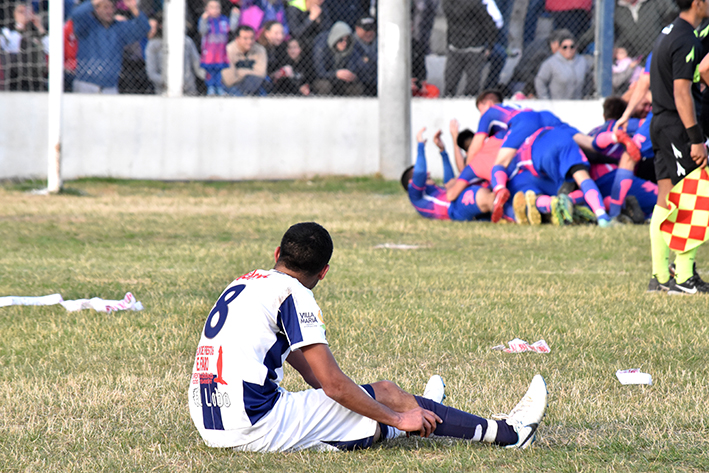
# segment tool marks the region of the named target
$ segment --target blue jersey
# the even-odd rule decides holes
[[[531,109],[525,108],[518,105],[510,104],[505,105],[501,104],[494,104],[481,116],[477,132],[486,134],[492,137],[495,133],[495,127],[507,130],[509,127],[510,120],[522,111],[531,111]]]
[[[425,143],[419,143],[416,163],[415,163],[413,176],[408,186],[408,195],[411,203],[420,215],[426,218],[445,220],[449,219],[467,221],[475,219],[483,215],[476,202],[476,196],[481,187],[477,185],[469,185],[452,203],[448,200],[445,189],[436,185],[427,183],[428,177],[425,155]],[[442,156],[445,160],[449,159],[443,150]]]
[[[411,203],[420,215],[426,218],[446,220],[450,218],[448,214],[450,203],[447,199],[445,189],[439,186],[427,183],[428,177],[424,147],[425,143],[419,143],[417,160],[415,164],[412,179],[409,183],[408,188],[408,195]]]
[[[541,177],[550,180],[557,190],[566,180],[573,178],[567,174],[575,166],[581,165],[588,168],[589,164],[588,160],[571,136],[564,128],[545,127],[536,131],[523,144],[509,166],[518,171],[526,170],[536,177]]]

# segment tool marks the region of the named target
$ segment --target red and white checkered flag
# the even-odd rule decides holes
[[[680,253],[694,249],[709,238],[709,175],[706,169],[697,168],[674,186],[668,197],[668,205],[670,212],[667,217],[661,224],[660,228],[670,249]]]

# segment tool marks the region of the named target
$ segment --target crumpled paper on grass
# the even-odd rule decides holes
[[[64,301],[60,294],[33,297],[11,296],[0,297],[0,307],[15,305],[51,305],[60,304],[69,312],[85,309],[93,309],[99,312],[104,312],[109,313],[113,311],[124,310],[140,311],[144,308],[141,302],[136,300],[132,293],[128,292],[122,300],[108,300],[99,298],[83,299]]]
[[[544,339],[538,341],[530,344],[525,341],[517,338],[508,342],[509,348],[507,348],[503,345],[497,345],[491,349],[496,350],[503,351],[507,353],[520,353],[529,351],[537,353],[550,353],[550,348],[547,344]]]

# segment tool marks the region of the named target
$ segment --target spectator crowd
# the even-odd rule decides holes
[[[377,0],[186,0],[184,59],[184,94],[189,95],[265,96],[270,95],[377,96]],[[411,0],[411,23],[412,95],[427,97],[476,96],[482,89],[497,88],[508,98],[581,99],[594,95],[593,71],[594,25],[592,0],[528,0],[525,21],[512,16],[515,0]],[[163,0],[64,0],[65,90],[86,93],[162,94],[165,90],[162,24]],[[48,43],[47,26],[48,0],[0,0],[0,90],[46,91]],[[630,94],[656,36],[678,14],[674,0],[616,0],[613,94]],[[432,54],[444,61],[430,61]]]

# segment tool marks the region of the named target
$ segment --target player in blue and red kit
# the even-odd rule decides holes
[[[539,130],[526,140],[508,166],[503,168],[506,176],[508,168],[522,168],[536,176],[544,176],[554,182],[558,189],[564,182],[574,180],[583,193],[584,200],[593,211],[597,218],[599,226],[604,227],[610,226],[611,222],[602,203],[600,192],[589,174],[589,165],[588,160],[568,132],[562,128],[545,127]]]
[[[538,130],[544,127],[553,127],[562,129],[581,146],[591,149],[592,143],[591,138],[581,133],[576,129],[563,122],[550,111],[536,111],[513,105],[502,105],[502,96],[498,91],[490,90],[480,94],[476,101],[476,105],[481,115],[479,126],[470,151],[473,155],[481,148],[484,141],[494,127],[508,129],[492,170],[491,183],[495,197],[491,219],[495,223],[502,215],[504,204],[509,196],[509,192],[505,190],[507,179],[506,168],[526,139]]]
[[[405,170],[401,178],[402,185],[407,191],[411,203],[421,216],[432,219],[469,221],[480,218],[489,213],[492,207],[493,196],[489,189],[480,185],[470,185],[455,199],[451,201],[446,196],[446,189],[437,185],[429,178],[425,154],[425,145],[426,141],[423,137],[426,128],[422,128],[417,134],[418,149],[417,158],[415,165]],[[440,150],[444,169],[444,182],[450,181],[454,176],[448,155],[440,138],[441,132],[440,129],[433,137],[434,142]]]

